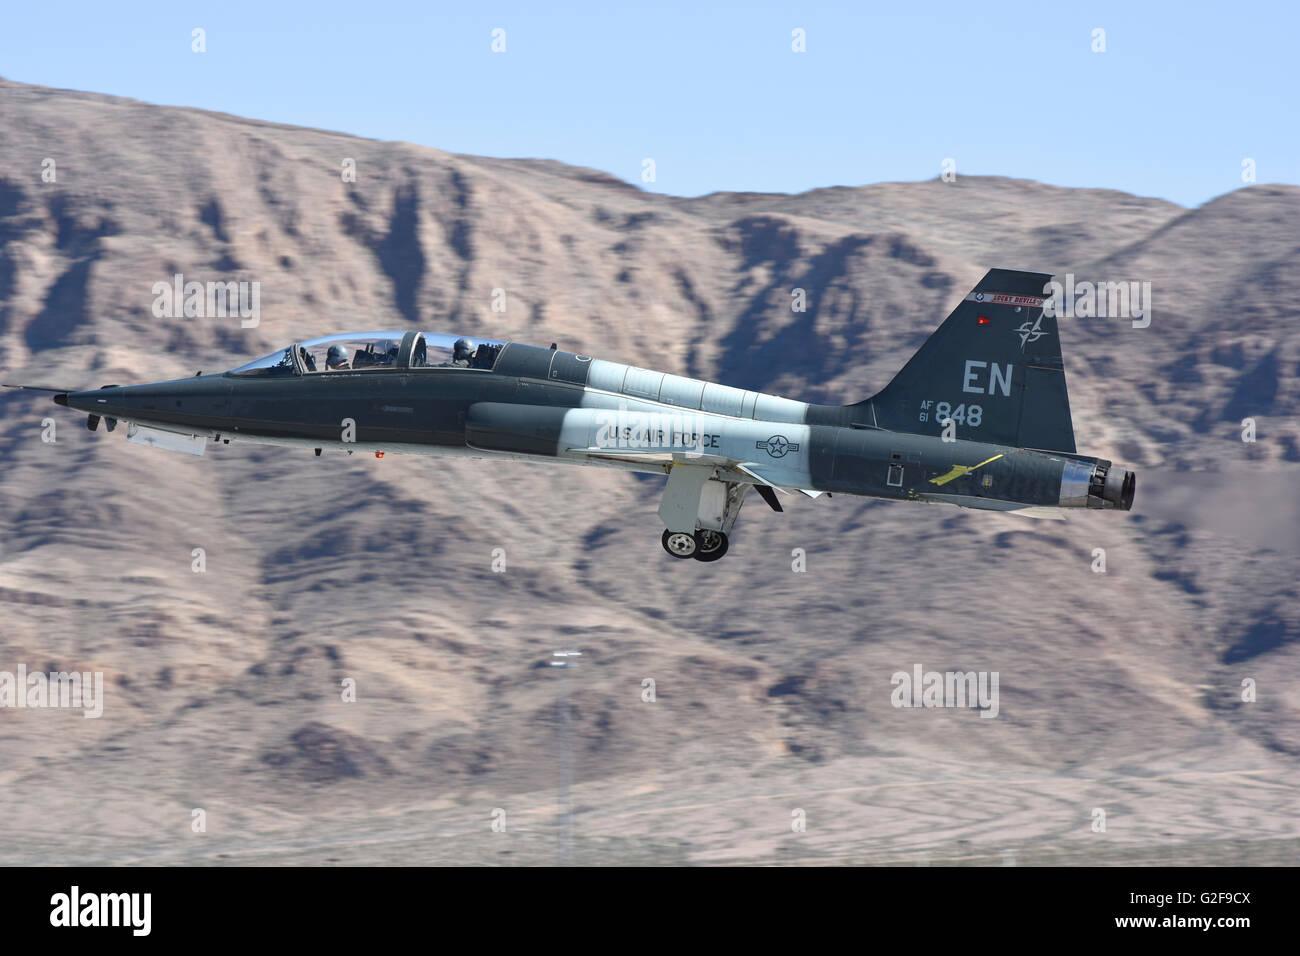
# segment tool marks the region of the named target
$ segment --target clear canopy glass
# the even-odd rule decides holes
[[[497,340],[443,333],[384,331],[342,333],[303,341],[234,369],[228,374],[246,376],[270,376],[364,371],[409,370],[440,368],[491,370],[505,342]]]
[[[285,348],[253,361],[232,370],[229,374],[236,375],[259,376],[288,375],[298,374],[295,365],[291,348]]]
[[[481,338],[440,333],[424,332],[415,340],[410,362],[410,368],[431,367],[462,367],[491,370],[502,347],[506,343]],[[457,343],[462,347],[457,352]]]
[[[389,370],[397,368],[401,345],[405,334],[401,331],[343,333],[306,341],[298,344],[297,353],[305,373],[359,370]]]

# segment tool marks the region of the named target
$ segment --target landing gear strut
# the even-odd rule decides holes
[[[728,536],[735,522],[744,499],[753,486],[748,483],[723,481],[713,477],[716,470],[706,466],[681,463],[673,465],[658,513],[669,529],[662,534],[662,545],[669,554],[678,559],[692,558],[707,562],[716,561],[727,553],[729,546]]]
[[[726,554],[729,546],[727,536],[719,531],[700,529],[693,534],[665,530],[661,539],[664,549],[675,558],[684,559],[693,558],[700,561],[709,562],[718,560]]]

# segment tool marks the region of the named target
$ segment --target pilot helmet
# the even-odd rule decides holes
[[[453,349],[453,355],[454,359],[467,359],[471,357],[475,349],[474,344],[466,338],[458,338],[454,344]]]
[[[345,347],[339,344],[333,344],[327,349],[326,366],[332,368],[346,364],[348,359]]]

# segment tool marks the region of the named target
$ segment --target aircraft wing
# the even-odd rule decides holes
[[[582,454],[588,457],[614,461],[639,461],[669,464],[677,460],[672,451],[643,451],[596,446],[583,448],[579,447],[566,449],[567,453]],[[685,456],[679,454],[679,458],[685,461]]]
[[[763,473],[763,466],[757,463],[746,462],[744,463],[737,463],[732,466],[737,470],[751,477],[755,485],[770,487],[785,492],[797,492],[813,499],[821,496],[825,492],[791,486],[779,483]]]
[[[740,474],[729,477],[723,475],[724,480],[733,480],[773,489],[786,493],[799,493],[811,498],[820,497],[824,492],[790,485],[782,482],[774,476],[764,473],[764,465],[752,462],[741,462],[727,457],[694,452],[687,453],[664,450],[651,450],[647,451],[596,446],[583,448],[568,448],[567,452],[582,454],[603,460],[657,463],[669,466],[674,464],[710,466]]]

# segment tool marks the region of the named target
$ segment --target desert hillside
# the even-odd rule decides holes
[[[1248,186],[1192,210],[1155,199],[991,177],[684,199],[646,193],[607,174],[548,161],[491,159],[0,80],[0,381],[69,387],[127,384],[223,370],[301,338],[354,329],[411,327],[525,341],[818,402],[854,402],[881,388],[988,267],[1024,268],[1090,280],[1151,282],[1150,327],[1119,319],[1063,319],[1061,331],[1079,449],[1139,471],[1133,513],[1082,513],[1063,523],[841,497],[787,501],[784,515],[750,499],[722,563],[675,562],[659,549],[658,480],[595,469],[312,454],[232,444],[197,459],[127,444],[30,392],[0,393],[0,669],[103,671],[105,714],[0,707],[0,863],[545,862],[554,858],[562,679],[573,701],[574,858],[581,862],[1076,860],[1295,861],[1300,730],[1300,187]],[[999,672],[1000,713],[891,707],[891,675],[914,667]],[[259,282],[261,319],[155,317],[153,285],[174,277]],[[566,676],[547,666],[552,651],[581,649],[582,668]],[[190,832],[193,809],[207,811],[207,833]],[[807,311],[790,310],[792,289],[806,290]],[[1107,811],[1106,833],[1091,832],[1094,808]],[[506,832],[491,832],[493,808],[506,810]],[[1242,419],[1256,420],[1257,441],[1242,442]]]

